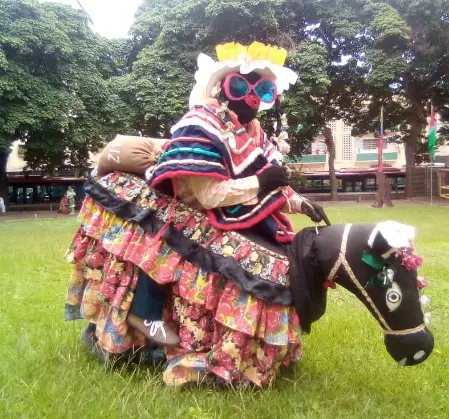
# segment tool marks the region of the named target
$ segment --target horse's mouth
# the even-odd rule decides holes
[[[385,337],[385,342],[386,348],[390,355],[402,366],[410,366],[417,365],[425,361],[432,353],[434,346],[434,337],[426,327],[425,329],[418,332],[405,335],[393,335],[387,334]]]

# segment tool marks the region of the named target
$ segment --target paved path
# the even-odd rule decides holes
[[[69,218],[71,217],[76,218],[76,216],[65,214],[61,214],[55,211],[49,211],[42,210],[38,211],[15,211],[7,212],[6,215],[0,216],[0,222],[32,220],[40,219]],[[327,201],[323,202],[318,202],[322,205],[327,206],[337,206],[356,205],[360,207],[370,208],[373,202],[365,201],[360,202],[348,201],[340,201],[336,202]],[[430,206],[431,204],[429,199],[421,198],[415,198],[412,200],[399,200],[393,201],[394,205],[399,207],[409,205],[415,205]],[[441,199],[434,199],[432,205],[436,207],[449,207],[449,200]]]
[[[430,199],[424,198],[414,198],[412,199],[408,199],[392,200],[393,204],[398,207],[405,206],[424,206],[445,207],[449,207],[449,200],[443,199],[433,199],[432,204]],[[335,201],[337,202],[329,201],[315,201],[319,204],[327,206],[335,206],[356,205],[360,207],[364,207],[369,208],[374,203],[374,199],[373,201],[359,201],[361,202],[353,201]]]
[[[68,218],[76,218],[76,215],[61,214],[55,211],[41,210],[37,211],[12,211],[0,216],[0,222],[15,221],[33,220],[40,219]]]

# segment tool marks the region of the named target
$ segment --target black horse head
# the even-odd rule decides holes
[[[296,259],[299,265],[299,271],[293,272],[293,276],[302,274],[303,278],[292,280],[292,290],[302,326],[305,319],[305,330],[310,329],[310,323],[318,319],[325,312],[326,286],[337,283],[355,294],[365,305],[383,328],[385,333],[385,345],[391,356],[402,365],[416,365],[426,360],[433,350],[434,338],[426,326],[420,300],[416,264],[410,263],[410,258],[415,258],[409,251],[409,240],[413,234],[411,228],[394,222],[387,222],[378,224],[335,225],[321,228],[317,236],[313,229],[308,229],[309,240],[302,240],[301,247],[304,251],[302,260]],[[298,253],[296,247],[301,239],[301,233],[295,238],[290,255]],[[303,246],[308,241],[309,245]]]

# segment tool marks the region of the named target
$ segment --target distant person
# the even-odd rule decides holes
[[[68,214],[69,212],[69,204],[68,199],[66,194],[65,193],[60,202],[60,206],[58,212],[64,214]]]
[[[0,215],[6,215],[6,209],[3,197],[0,197]]]
[[[68,201],[70,211],[70,215],[75,215],[75,209],[76,197],[76,193],[73,189],[72,186],[69,186],[66,194]]]
[[[376,182],[378,186],[377,199],[375,203],[371,206],[374,208],[383,208],[384,204],[388,207],[392,207],[394,206],[392,202],[391,194],[392,186],[388,177],[383,173],[376,173]]]

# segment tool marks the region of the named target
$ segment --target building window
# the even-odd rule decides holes
[[[343,134],[342,143],[342,159],[345,160],[352,160],[353,156],[352,141],[351,134],[346,132]]]
[[[19,145],[18,148],[18,157],[22,159],[26,158],[25,157],[26,150],[26,146],[24,145]]]
[[[368,177],[364,179],[365,184],[364,187],[364,191],[375,191],[376,189],[376,178],[372,177]]]
[[[363,139],[363,150],[377,150],[377,139]],[[387,147],[387,143],[384,139],[383,145],[383,149],[384,151]]]

